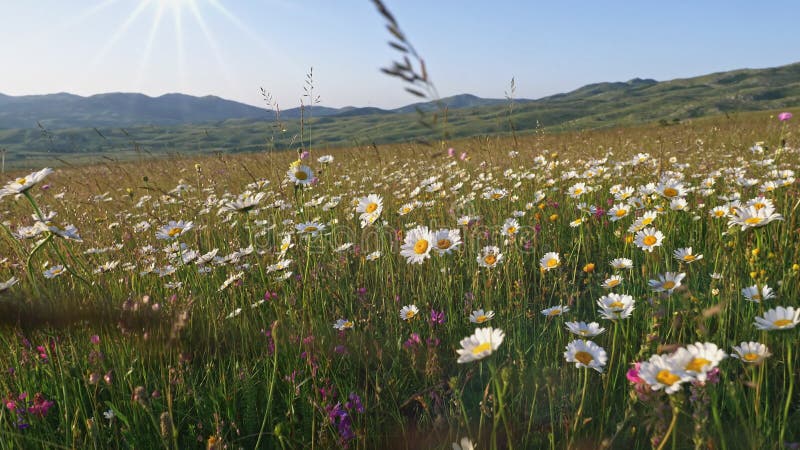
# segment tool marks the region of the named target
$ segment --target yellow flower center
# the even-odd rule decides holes
[[[760,202],[758,202],[753,205],[756,210],[759,210],[767,206],[765,205],[767,204]]]
[[[427,240],[423,239],[418,240],[414,245],[414,252],[419,255],[426,253],[428,249],[429,244]]]
[[[516,233],[517,229],[516,227],[512,226],[508,228],[507,233],[510,235],[512,235]]]
[[[656,379],[658,382],[667,386],[670,386],[679,381],[680,377],[674,374],[668,370],[664,369],[664,370],[659,371],[657,375],[656,374]]]
[[[794,322],[790,319],[780,319],[773,322],[773,324],[777,327],[784,327],[788,325],[793,323]]]
[[[348,321],[343,324],[344,329],[345,328],[352,328],[354,324],[350,321]]]
[[[497,259],[497,257],[493,254],[489,254],[484,257],[484,262],[488,265],[493,265],[496,263]]]
[[[476,318],[476,323],[484,323],[489,318],[485,315],[481,315],[477,317]]]
[[[365,209],[366,212],[371,214],[372,213],[378,208],[378,204],[373,202],[368,204]]]
[[[654,236],[650,235],[643,237],[643,243],[647,246],[652,246],[657,242],[657,238]]]
[[[502,194],[498,193],[495,193],[491,195],[492,199],[496,199],[495,200],[502,198]]]
[[[183,230],[183,228],[179,227],[174,227],[170,229],[167,234],[171,237],[174,237],[180,234]]]
[[[307,226],[305,229],[306,232],[314,232],[318,230],[319,229],[315,226]]]
[[[620,284],[620,280],[616,279],[609,279],[606,283],[607,286],[610,287],[614,287]]]
[[[593,360],[594,359],[592,355],[588,352],[582,351],[577,351],[574,356],[575,360],[576,360],[585,365],[589,365]]]
[[[694,358],[686,365],[685,369],[689,371],[701,372],[703,367],[712,361],[702,358]]]
[[[550,316],[557,316],[561,314],[561,309],[553,309],[547,314]]]
[[[472,353],[473,355],[477,355],[485,351],[491,350],[491,345],[489,342],[485,342],[473,348]]]
[[[553,258],[546,260],[546,265],[548,268],[552,268],[556,267],[559,263],[559,262],[557,259]]]
[[[299,170],[297,171],[296,171],[294,175],[297,180],[304,181],[308,178],[308,174],[305,171]]]
[[[452,243],[449,239],[440,239],[437,243],[437,247],[441,249],[446,249],[451,247]]]
[[[664,196],[667,197],[674,197],[678,195],[678,191],[674,188],[669,187],[665,189],[664,190]]]
[[[618,209],[615,214],[617,218],[618,217],[623,217],[627,214],[627,210],[623,209]]]
[[[411,211],[411,209],[407,207],[403,207],[401,210],[402,213],[405,214],[406,214]]]
[[[749,217],[751,218],[747,218],[744,222],[748,225],[756,225],[760,223],[761,223],[762,219],[761,217]]]
[[[752,362],[757,360],[759,359],[759,355],[756,353],[745,353],[747,354],[743,355],[743,359],[748,362]]]
[[[26,184],[27,180],[26,178],[18,178],[15,182],[21,185],[22,185]]]
[[[410,319],[414,317],[415,315],[414,311],[412,310],[410,310],[405,313],[405,315],[406,319]]]
[[[641,224],[644,226],[649,225],[653,222],[653,218],[649,217],[644,217],[643,219],[642,217]]]
[[[582,194],[583,190],[584,189],[578,188],[577,187],[574,191],[574,195],[578,195]]]
[[[691,262],[695,260],[696,258],[694,255],[688,254],[683,256],[683,261],[687,262]]]
[[[624,306],[623,302],[619,301],[616,301],[609,304],[608,307],[614,309],[620,309],[624,308]]]
[[[676,284],[675,282],[670,280],[671,281],[667,281],[662,284],[662,288],[666,290],[669,290],[674,288]]]
[[[721,210],[718,210],[714,212],[714,213],[716,217],[723,217],[725,215],[725,211]]]

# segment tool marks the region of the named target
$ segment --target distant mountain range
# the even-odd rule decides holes
[[[296,145],[300,108],[280,111],[286,130],[275,135],[273,111],[212,96],[198,97],[180,94],[169,94],[154,98],[141,94],[115,93],[83,97],[63,93],[14,97],[0,94],[0,147],[9,150],[12,160],[39,155],[65,154],[104,155],[129,151],[133,141],[138,149],[152,152],[251,151],[263,149],[267,140],[275,150]],[[628,81],[591,84],[569,92],[532,100],[515,98],[513,118],[517,132],[536,129],[586,129],[657,121],[670,123],[709,115],[796,107],[800,106],[800,63],[765,69],[744,69],[660,82],[636,78]],[[430,111],[439,108],[436,102],[421,102],[394,109],[367,107],[331,108],[314,105],[312,112],[315,145],[351,145],[358,142],[384,143],[436,138],[442,133],[419,124],[417,110]],[[467,93],[439,100],[449,108],[447,133],[452,137],[508,133],[507,100],[480,98]],[[42,134],[38,124],[49,131]]]
[[[796,105],[800,94],[800,63],[775,68],[735,70],[697,77],[660,82],[650,79],[634,79],[629,81],[591,84],[567,93],[553,95],[536,100],[515,99],[515,103],[526,106],[525,110],[558,107],[573,110],[564,112],[566,117],[579,117],[587,110],[587,106],[595,107],[602,104],[611,116],[624,115],[626,110],[643,108],[646,117],[656,119],[661,108],[652,108],[666,103],[676,106],[686,117],[736,110],[750,110],[781,105]],[[36,128],[38,123],[49,129],[140,126],[145,125],[166,126],[211,123],[234,119],[275,120],[273,111],[213,96],[198,97],[181,94],[168,94],[156,97],[135,93],[109,93],[85,97],[64,93],[43,95],[11,96],[0,94],[0,129]],[[392,109],[369,107],[332,108],[315,105],[311,112],[314,117],[382,115],[414,113],[417,109],[429,111],[439,107],[432,102],[423,102]],[[440,101],[451,110],[505,105],[508,100],[481,98],[467,93],[445,98]],[[300,108],[281,110],[281,118],[286,120],[299,119]]]
[[[49,129],[108,127],[125,127],[147,125],[165,126],[210,123],[233,119],[275,120],[274,111],[212,96],[199,97],[182,94],[169,94],[153,97],[137,93],[113,93],[99,94],[86,97],[65,93],[43,95],[11,96],[0,94],[0,129],[13,129],[37,127],[39,123]],[[437,107],[431,103],[419,103],[391,110],[369,107],[355,107],[333,108],[315,105],[310,110],[313,117],[342,116],[348,117],[364,115],[404,113],[414,112],[418,107],[425,111]],[[441,100],[452,109],[496,105],[506,100],[480,98],[473,95],[463,94]],[[298,107],[279,111],[282,120],[300,119],[301,111]],[[304,114],[310,114],[307,106]]]

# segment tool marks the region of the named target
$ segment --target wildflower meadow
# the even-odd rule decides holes
[[[800,329],[800,245],[797,122],[790,112],[772,111],[657,125],[562,133],[538,133],[415,144],[339,148],[145,160],[8,172],[1,181],[2,259],[0,266],[0,398],[0,448],[275,449],[537,449],[541,448],[778,449],[800,447],[800,404],[797,385]]]

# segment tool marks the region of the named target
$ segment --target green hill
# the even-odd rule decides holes
[[[739,70],[661,82],[639,79],[622,82],[587,85],[571,92],[538,99],[515,101],[512,120],[518,133],[526,133],[538,128],[546,130],[588,129],[647,122],[671,123],[704,116],[749,111],[770,110],[800,106],[800,63],[775,68]],[[195,111],[196,115],[210,118],[204,123],[171,125],[169,120],[141,125],[104,125],[100,121],[91,128],[81,127],[43,130],[35,127],[0,129],[0,148],[7,148],[7,161],[12,165],[32,165],[56,158],[69,162],[103,157],[126,158],[141,154],[238,152],[295,148],[299,147],[300,125],[298,120],[287,120],[277,127],[268,111],[250,106],[256,115],[214,120],[224,114]],[[430,102],[391,110],[371,108],[314,109],[314,118],[306,124],[304,138],[311,136],[314,147],[378,144],[440,138],[443,132],[441,114],[432,128],[421,125],[418,109],[430,111],[435,109]],[[442,99],[449,107],[445,129],[450,138],[509,133],[508,106],[505,101],[463,95]],[[0,120],[10,100],[20,97],[0,96]]]

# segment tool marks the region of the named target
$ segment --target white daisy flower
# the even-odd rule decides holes
[[[405,237],[400,254],[406,258],[407,263],[412,264],[420,264],[425,260],[430,258],[430,253],[433,247],[435,236],[426,226],[418,226],[408,232]]]
[[[402,320],[406,321],[410,320],[414,318],[418,315],[419,311],[416,305],[410,304],[412,305],[407,305],[402,307],[400,311],[400,316]]]
[[[692,379],[682,367],[678,366],[670,356],[654,355],[648,361],[642,362],[639,369],[638,376],[646,382],[652,390],[659,390],[664,389],[667,394],[673,394],[681,389],[681,384]]]
[[[194,228],[194,225],[192,221],[186,222],[182,220],[180,221],[169,221],[167,225],[162,226],[156,233],[156,238],[164,240],[170,240],[181,236],[188,231]]]
[[[31,173],[26,176],[15,179],[7,183],[0,191],[0,198],[9,195],[13,195],[25,193],[32,187],[42,181],[44,178],[53,173],[53,169],[49,168],[45,168],[39,171]]]
[[[685,277],[685,273],[679,273],[667,272],[664,274],[658,274],[658,280],[652,279],[648,281],[650,288],[655,292],[667,292],[665,293],[670,294],[676,289],[681,286],[681,280]]]
[[[633,261],[627,258],[617,258],[610,261],[610,265],[615,269],[620,270],[627,269],[631,269],[633,266]]]
[[[703,259],[703,255],[701,254],[695,255],[691,247],[677,249],[673,252],[674,258],[679,261],[689,264],[696,261]]]
[[[297,186],[307,186],[314,182],[315,178],[313,172],[310,167],[303,165],[294,165],[290,167],[286,174],[289,182],[293,183]]]
[[[602,327],[596,322],[587,323],[582,321],[580,322],[566,322],[565,325],[568,330],[573,334],[586,338],[587,337],[593,337],[603,333],[606,329]]]
[[[706,381],[709,372],[719,365],[722,360],[727,357],[726,353],[718,348],[716,344],[708,342],[704,343],[698,342],[684,348],[680,348],[674,353],[672,357],[677,364],[685,370],[688,375],[694,378],[701,383]]]
[[[581,340],[574,340],[566,346],[564,354],[566,361],[570,363],[575,363],[577,368],[590,368],[602,373],[608,359],[606,351],[601,347],[591,341]]]
[[[540,267],[545,271],[549,271],[556,268],[560,266],[560,255],[556,252],[547,252],[540,260]]]
[[[571,309],[567,306],[558,305],[542,310],[541,314],[548,317],[554,317],[559,316],[569,311]]]
[[[471,323],[481,324],[490,320],[494,317],[495,314],[493,310],[485,311],[483,309],[473,310],[469,317]]]
[[[460,230],[456,229],[440,229],[434,233],[434,240],[433,238],[434,245],[433,250],[437,252],[440,255],[452,253],[456,248],[462,244],[460,233]]]
[[[751,341],[749,342],[741,342],[739,346],[733,346],[734,353],[731,356],[740,360],[745,363],[752,364],[759,364],[771,355],[767,346],[761,343]]]
[[[337,330],[342,331],[349,329],[351,329],[354,327],[354,323],[351,321],[347,319],[339,319],[334,323],[333,328]]]
[[[495,246],[487,246],[482,249],[481,254],[477,257],[477,261],[480,266],[486,268],[494,268],[503,261],[503,255],[500,251],[499,247]]]
[[[757,329],[770,331],[775,330],[786,330],[794,328],[800,321],[800,308],[788,307],[779,306],[779,307],[769,310],[755,318],[755,325]]]
[[[753,286],[746,287],[741,290],[742,294],[746,300],[754,302],[759,303],[764,300],[772,299],[776,297],[772,289],[768,286],[764,285],[759,289],[758,285],[751,285]]]
[[[652,227],[636,232],[634,239],[634,243],[640,248],[651,253],[656,246],[661,246],[664,238],[664,234]]]
[[[606,289],[611,289],[618,286],[622,283],[623,279],[621,276],[617,275],[613,275],[608,278],[602,283],[602,287]]]
[[[488,327],[486,328],[479,328],[470,336],[465,338],[460,341],[461,349],[456,350],[459,356],[457,363],[466,363],[482,359],[492,354],[501,344],[505,336],[502,330]]]

